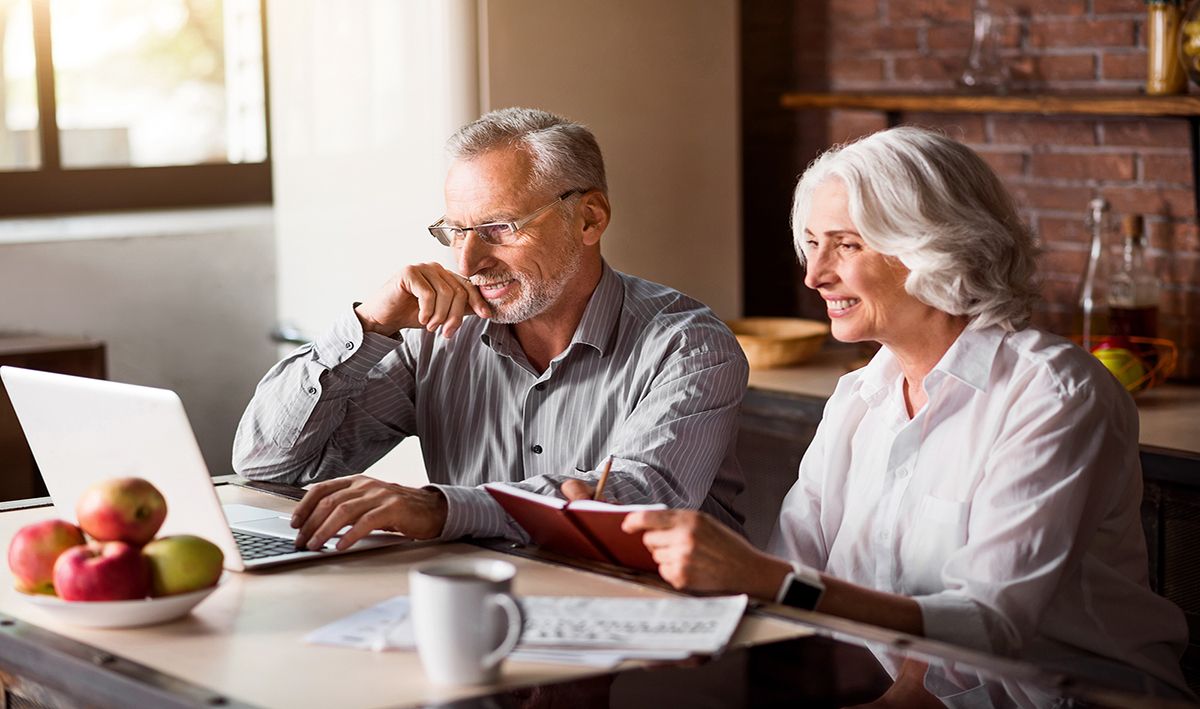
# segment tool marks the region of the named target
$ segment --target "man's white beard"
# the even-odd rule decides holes
[[[583,253],[582,246],[576,242],[563,238],[563,248],[560,252],[560,268],[546,279],[534,281],[523,274],[519,275],[512,272],[492,272],[482,275],[479,280],[486,282],[498,282],[510,279],[518,280],[519,291],[515,299],[509,302],[489,303],[492,309],[492,321],[501,324],[512,324],[524,321],[540,315],[557,302],[569,284],[582,271]]]

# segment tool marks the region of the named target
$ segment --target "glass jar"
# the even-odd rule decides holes
[[[1187,77],[1180,59],[1180,43],[1183,9],[1181,0],[1147,0],[1148,12],[1146,28],[1148,67],[1146,90],[1147,95],[1164,95],[1181,93],[1186,89]]]

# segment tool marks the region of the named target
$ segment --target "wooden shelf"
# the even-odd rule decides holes
[[[782,95],[781,106],[794,109],[852,109],[897,112],[905,111],[949,113],[1019,113],[1052,115],[1159,116],[1200,116],[1200,96],[1149,96],[1130,94],[1018,94],[1001,96],[993,95],[858,92],[793,92]]]

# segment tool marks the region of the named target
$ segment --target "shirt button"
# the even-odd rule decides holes
[[[535,454],[542,454],[543,450],[542,446],[535,444],[531,447],[531,451]]]
[[[346,342],[345,343],[345,348],[348,350],[352,350],[354,346],[352,342],[348,341]]]
[[[901,478],[907,477],[910,471],[909,467],[905,466],[897,470],[896,475]]]
[[[314,395],[317,393],[317,389],[315,387],[311,387],[307,390],[310,395]]]
[[[537,383],[534,388],[538,391],[543,391],[546,387],[545,383]]]

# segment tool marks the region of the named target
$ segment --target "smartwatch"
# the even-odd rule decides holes
[[[814,610],[824,592],[825,588],[818,572],[811,568],[793,562],[793,569],[785,577],[776,596],[776,602],[789,606],[805,610]]]

